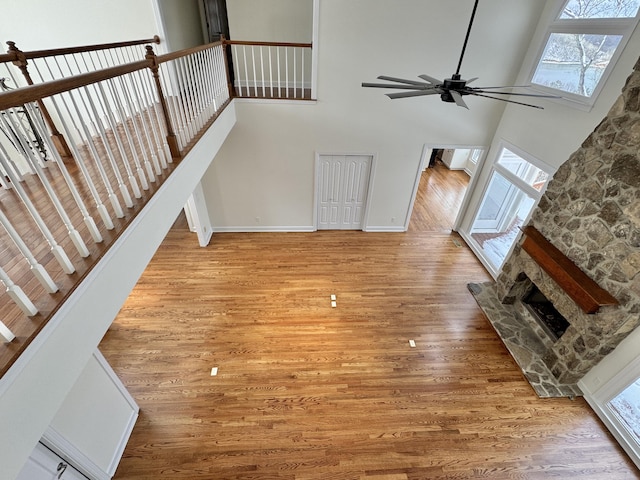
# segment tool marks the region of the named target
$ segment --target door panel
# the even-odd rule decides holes
[[[318,214],[318,229],[362,229],[372,160],[372,156],[360,155],[323,155],[319,157]]]

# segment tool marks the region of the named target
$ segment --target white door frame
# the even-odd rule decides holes
[[[377,160],[377,154],[373,153],[359,153],[351,152],[347,153],[343,152],[315,152],[315,173],[314,188],[313,211],[313,219],[314,231],[318,231],[318,221],[319,223],[318,212],[321,176],[320,167],[321,169],[320,158],[323,156],[364,156],[371,157],[371,165],[367,187],[367,196],[365,202],[362,225],[362,231],[367,231],[369,212],[369,207],[371,202],[373,187],[373,180],[375,176],[375,171]]]

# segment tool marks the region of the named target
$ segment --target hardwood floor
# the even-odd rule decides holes
[[[141,414],[114,479],[356,479],[381,480],[422,479],[629,479],[640,478],[637,471],[583,399],[538,399],[466,288],[467,282],[489,280],[478,260],[447,231],[455,209],[439,223],[412,225],[407,233],[366,233],[354,231],[324,231],[313,233],[214,234],[210,247],[201,249],[182,217],[177,221],[99,347],[141,407]],[[415,209],[427,209],[413,218],[429,218],[440,203],[435,199],[427,204],[417,201]],[[436,172],[442,189],[454,177],[444,170]],[[337,295],[337,308],[331,308],[330,294]]]

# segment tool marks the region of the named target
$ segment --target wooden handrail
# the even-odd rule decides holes
[[[222,40],[208,44],[201,45],[194,47],[157,56],[156,55],[156,60],[158,64],[159,64],[174,60],[178,58],[209,49],[210,48],[223,44]]]
[[[17,107],[26,103],[37,101],[43,98],[58,94],[77,88],[88,85],[143,69],[151,66],[148,60],[139,61],[70,77],[51,81],[40,84],[32,85],[9,91],[0,93],[0,110]]]
[[[526,236],[521,248],[528,253],[531,257],[576,303],[585,313],[590,314],[596,313],[603,306],[613,306],[618,305],[618,301],[608,292],[601,287],[581,270],[574,263],[552,244],[533,226],[527,226],[523,230]]]
[[[257,46],[264,46],[287,47],[312,48],[314,44],[310,43],[301,43],[279,42],[272,42],[250,41],[242,41],[228,40],[224,40],[224,44],[229,45],[234,45]]]
[[[50,57],[60,55],[64,55],[116,48],[154,43],[160,44],[160,37],[156,35],[153,38],[120,42],[98,44],[83,46],[32,51],[26,52],[14,52],[15,42],[11,41],[5,42],[10,46],[10,51],[6,54],[0,56],[0,63],[11,61],[15,61],[19,59],[19,55],[22,55],[24,59],[33,59]]]

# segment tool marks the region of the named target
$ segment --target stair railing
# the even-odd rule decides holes
[[[145,46],[143,59],[71,75],[37,83],[0,92],[0,130],[7,136],[0,135],[0,192],[2,201],[0,242],[11,247],[11,253],[6,258],[0,255],[0,278],[14,308],[4,308],[0,324],[0,336],[10,348],[0,348],[0,374],[10,366],[42,327],[44,323],[24,322],[24,316],[48,319],[55,307],[45,311],[38,308],[42,295],[62,296],[71,291],[70,281],[60,281],[75,273],[79,279],[95,264],[106,249],[105,238],[116,240],[118,228],[124,228],[134,212],[140,209],[171,171],[174,160],[184,156],[230,102],[226,69],[227,63],[222,41],[156,57],[151,45]],[[70,156],[64,158],[51,137],[44,109],[48,111],[66,142]],[[42,148],[33,142],[34,136],[41,139]]]
[[[312,43],[262,42],[223,40],[225,45],[230,46],[233,60],[234,88],[234,96],[241,98],[285,99],[300,100],[310,100],[312,88]]]
[[[4,64],[4,70],[0,69],[0,77],[5,79],[4,84],[6,88],[10,80],[14,88],[71,76],[138,60],[144,57],[144,46],[151,43],[160,44],[160,39],[157,35],[152,38],[122,42],[99,44],[85,46],[53,49],[24,52],[17,47],[15,42],[11,41],[6,42],[9,48],[6,55],[0,55],[0,64]],[[57,150],[63,156],[69,156],[71,153],[64,137],[58,130],[55,123],[48,110],[42,101],[38,101],[40,111],[50,132]],[[15,75],[9,66],[11,63],[21,71],[21,76]]]

